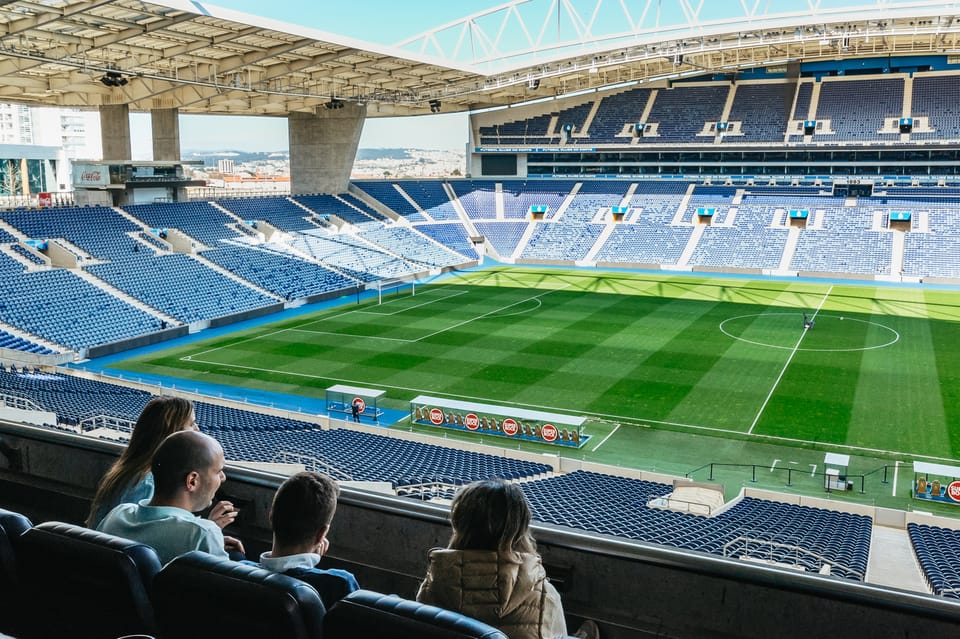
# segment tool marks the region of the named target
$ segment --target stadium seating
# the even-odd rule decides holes
[[[187,202],[156,204],[129,205],[122,208],[151,228],[169,229],[174,228],[208,246],[216,246],[220,240],[237,236],[237,232],[229,227],[238,221],[207,202],[191,201]]]
[[[832,574],[855,580],[863,580],[866,571],[872,521],[870,517],[749,498],[742,499],[731,508],[714,517],[705,517],[649,507],[648,502],[673,492],[669,485],[584,471],[575,472],[521,484],[536,520],[598,533],[634,539],[727,556],[740,556],[751,552],[749,544],[730,543],[749,539],[754,545],[754,552],[768,559],[773,549],[773,559],[781,563],[794,563],[809,571],[817,572],[822,568],[821,558],[831,565]],[[806,553],[798,555],[787,550],[778,554],[782,548],[799,548]]]
[[[578,225],[574,223],[556,222],[537,222],[533,234],[524,248],[521,257],[531,259],[540,259],[570,261],[583,259],[591,248],[603,230],[603,225],[595,224]]]
[[[481,219],[496,219],[497,215],[496,208],[496,182],[477,180],[473,181],[465,180],[452,180],[450,184],[469,217],[474,220]]]
[[[360,589],[339,601],[328,612],[324,620],[324,636],[328,639],[351,639],[358,637],[373,639],[506,639],[506,635],[491,626],[461,614],[398,597]]]
[[[910,522],[907,526],[908,534],[919,564],[928,585],[935,594],[952,599],[960,599],[960,554],[958,550],[960,539],[960,531],[951,529]]]
[[[244,220],[263,220],[281,230],[289,232],[318,228],[317,224],[307,220],[315,219],[310,212],[292,202],[288,198],[276,197],[259,197],[255,198],[239,198],[218,200],[217,204],[229,210]]]
[[[23,274],[21,265],[5,255],[0,255],[0,271],[3,275],[0,285],[0,320],[46,340],[78,350],[150,333],[159,329],[159,320],[94,286],[65,270],[49,270]],[[101,321],[105,317],[110,317],[110,322]]]
[[[48,348],[26,339],[11,334],[6,331],[0,330],[0,348],[23,351],[29,353],[39,354],[42,355],[56,353],[57,351]]]
[[[23,604],[21,599],[20,582],[17,571],[16,543],[21,535],[33,525],[24,515],[0,508],[0,633],[19,634],[20,626],[20,611]]]
[[[318,594],[310,585],[297,579],[249,565],[215,557],[200,551],[192,551],[175,559],[162,568],[154,581],[152,599],[163,636],[187,639],[204,639],[217,636],[242,638],[269,637],[280,639],[315,639],[323,636],[323,620],[326,611]]]
[[[919,75],[914,78],[912,86],[912,109],[909,115],[915,117],[926,117],[928,125],[934,131],[926,132],[911,132],[910,141],[921,141],[932,140],[941,141],[956,140],[960,135],[960,88],[954,76],[925,76]]]
[[[23,618],[31,621],[25,637],[72,637],[94,639],[135,634],[155,634],[157,629],[149,594],[154,577],[160,570],[161,564],[154,550],[147,545],[80,527],[58,522],[46,522],[29,529],[20,536],[16,544],[17,562],[24,603]]]
[[[451,266],[464,263],[467,258],[433,242],[409,227],[382,226],[367,230],[359,234],[361,238],[377,245],[395,255],[405,256],[412,261],[434,267]]]
[[[202,252],[203,257],[256,285],[288,300],[317,295],[350,288],[356,284],[355,280],[317,264],[290,256],[259,248],[236,246],[223,246],[220,248]]]
[[[44,240],[55,238],[63,238],[95,257],[106,259],[127,254],[131,251],[131,240],[123,235],[129,232],[140,231],[141,228],[109,207],[95,206],[93,207],[65,207],[30,210],[17,209],[0,212],[0,218],[19,230],[31,239]]]
[[[813,198],[797,198],[802,202],[797,207],[813,211],[820,208],[824,217],[822,229],[805,228],[800,234],[790,268],[799,271],[853,273],[867,275],[890,274],[892,247],[892,234],[872,230],[873,218],[872,209],[865,207],[844,207],[840,198]]]
[[[793,101],[792,85],[782,83],[767,83],[759,84],[741,83],[735,86],[735,94],[731,109],[727,118],[727,122],[740,122],[740,135],[726,137],[725,142],[732,143],[783,142],[788,120],[787,116]]]
[[[823,138],[829,141],[880,141],[894,139],[899,134],[880,134],[885,118],[901,116],[903,111],[904,80],[900,78],[853,80],[837,80],[821,83],[821,87],[816,116],[816,120],[829,120],[833,134],[827,135],[816,134],[816,138]]]
[[[479,255],[475,250],[464,226],[458,222],[454,223],[420,224],[415,225],[416,230],[469,259],[478,259]]]
[[[198,261],[182,254],[147,256],[141,254],[108,263],[86,266],[87,271],[154,308],[187,323],[227,316],[275,304],[276,300],[214,271]]]
[[[498,254],[503,258],[509,258],[516,249],[527,227],[528,222],[511,221],[513,222],[478,222],[474,224],[478,232],[488,240]]]
[[[348,223],[365,229],[371,225],[375,226],[387,219],[364,204],[359,200],[348,194],[339,196],[327,195],[309,195],[295,196],[293,199],[321,216],[334,215]]]

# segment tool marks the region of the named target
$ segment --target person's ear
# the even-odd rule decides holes
[[[322,544],[326,536],[329,531],[329,525],[323,527],[316,533],[314,541],[314,547],[319,548]]]
[[[194,492],[200,485],[200,474],[196,471],[191,471],[186,477],[184,484],[188,492]]]

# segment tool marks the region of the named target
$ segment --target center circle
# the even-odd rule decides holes
[[[814,352],[848,352],[873,350],[890,346],[899,341],[901,335],[895,330],[881,323],[850,317],[831,314],[805,314],[801,312],[780,312],[742,315],[729,318],[720,323],[719,330],[732,339],[759,346],[778,349]],[[804,321],[812,317],[814,321],[810,328],[804,328]],[[881,330],[870,331],[871,326]],[[851,346],[859,342],[862,346]]]

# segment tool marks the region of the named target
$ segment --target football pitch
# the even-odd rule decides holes
[[[819,492],[817,469],[825,451],[853,454],[850,473],[868,475],[860,500],[881,504],[909,492],[909,462],[915,459],[949,464],[960,457],[960,292],[935,288],[882,286],[865,284],[659,275],[528,267],[511,267],[465,272],[376,300],[366,300],[122,362],[116,368],[315,397],[335,382],[387,390],[383,405],[407,411],[410,399],[420,394],[583,416],[590,441],[578,450],[562,450],[559,454],[600,462],[708,479],[706,464],[741,464],[743,468],[716,466],[714,476],[730,489],[755,484],[780,490]],[[484,443],[557,453],[553,446],[515,443],[488,436]]]

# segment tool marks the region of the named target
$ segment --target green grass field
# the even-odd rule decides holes
[[[418,393],[586,416],[591,441],[580,450],[561,453],[601,462],[683,474],[710,462],[763,465],[762,486],[782,488],[788,466],[800,477],[815,471],[826,450],[853,454],[851,473],[867,474],[885,465],[919,459],[947,463],[960,457],[960,292],[919,288],[715,278],[529,268],[501,268],[464,273],[406,293],[338,308],[123,362],[117,368],[318,397],[334,382],[386,389],[388,406],[405,410]],[[881,504],[896,491],[907,494],[910,485],[881,487],[859,498]],[[725,482],[731,489],[751,480],[754,470],[731,469]],[[815,319],[814,329],[803,330],[803,313]],[[799,487],[795,478],[791,490],[817,492],[818,485]],[[900,470],[900,483],[913,478],[908,468]],[[550,446],[524,445],[530,449],[557,452]]]

